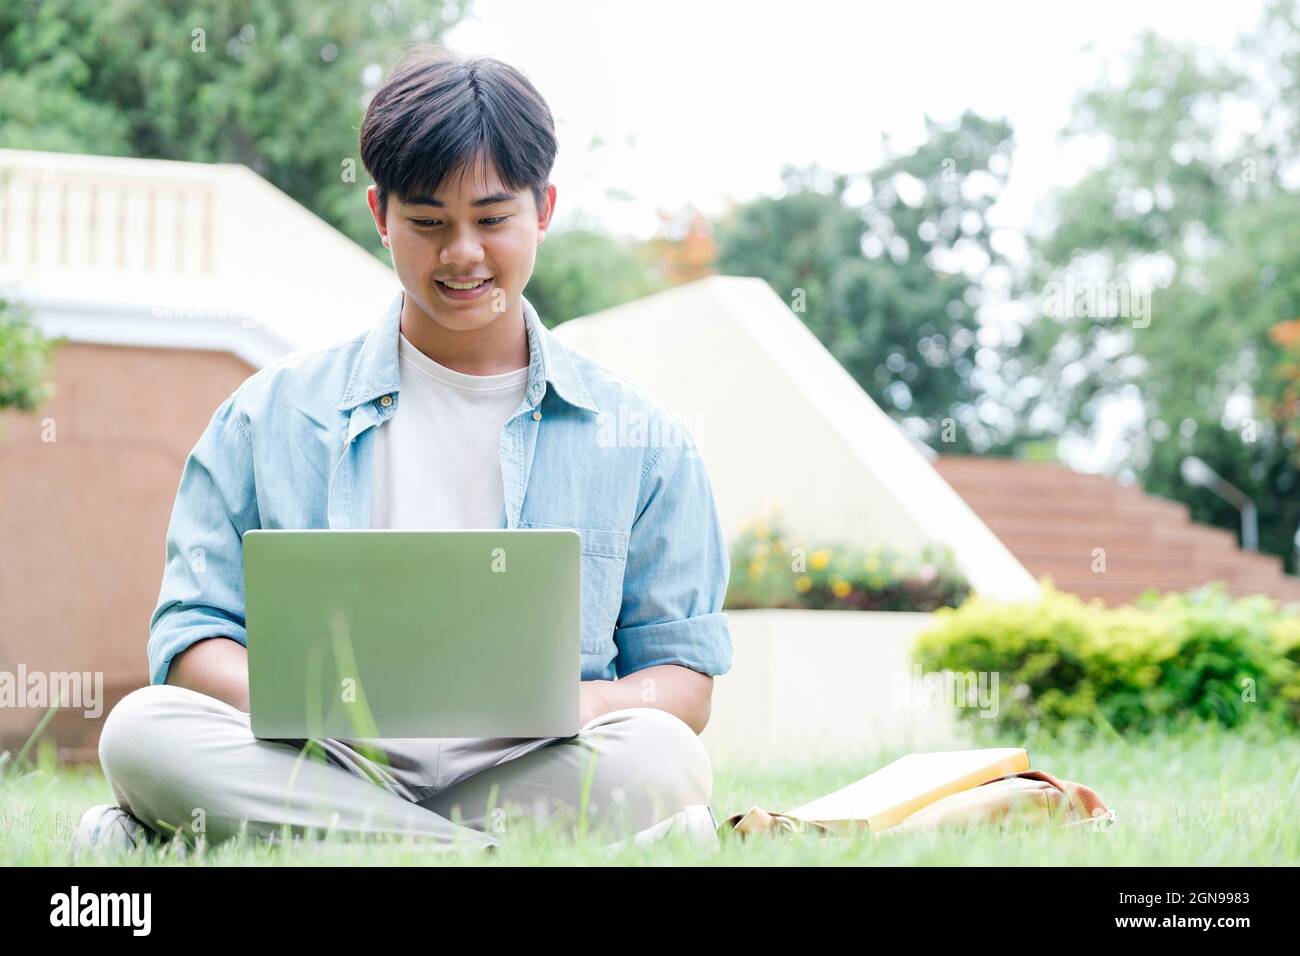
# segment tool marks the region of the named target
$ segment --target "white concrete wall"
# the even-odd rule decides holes
[[[733,669],[715,680],[711,719],[700,737],[713,758],[720,761],[759,763],[853,757],[892,748],[908,752],[966,747],[968,736],[952,709],[930,705],[915,685],[910,649],[917,634],[930,625],[931,614],[771,609],[728,611],[734,646]]]
[[[697,440],[709,470],[727,534],[776,505],[791,529],[809,536],[810,542],[885,543],[912,551],[930,542],[948,544],[976,591],[1005,599],[1033,598],[1039,589],[1034,579],[939,475],[915,445],[871,399],[766,283],[759,279],[714,276],[558,326],[557,336],[655,394],[679,415]]]

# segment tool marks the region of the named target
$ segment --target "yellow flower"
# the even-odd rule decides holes
[[[766,557],[770,552],[770,545],[766,542],[759,542],[754,548],[754,553],[762,557]]]
[[[812,584],[811,578],[806,575],[802,575],[796,579],[795,586],[797,591],[801,593],[807,592],[811,588]]]
[[[767,522],[760,519],[760,520],[755,523],[754,530],[755,535],[761,538],[765,538],[769,536],[769,528]]]
[[[848,581],[840,579],[835,579],[832,583],[831,588],[834,595],[839,598],[847,597],[851,592],[852,588]]]
[[[881,562],[880,558],[877,554],[872,553],[864,560],[863,565],[864,570],[871,572],[879,570],[881,566]]]
[[[750,562],[748,572],[750,578],[755,579],[762,575],[765,568],[765,562],[758,560],[754,560]]]
[[[815,550],[810,557],[810,564],[813,570],[822,570],[829,564],[831,553],[828,549],[822,549]]]

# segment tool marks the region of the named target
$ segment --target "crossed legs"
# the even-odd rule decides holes
[[[659,709],[638,707],[609,712],[588,722],[576,736],[563,738],[411,738],[371,740],[261,740],[251,734],[249,715],[216,698],[174,685],[149,685],[124,697],[107,717],[99,743],[100,760],[120,807],[163,836],[182,830],[191,840],[203,835],[211,846],[243,833],[276,842],[285,833],[328,832],[345,837],[385,835],[411,837],[445,849],[480,849],[504,843],[517,820],[543,821],[566,832],[586,831],[613,842],[643,830],[689,806],[710,803],[713,771],[706,751],[694,732],[677,717]]]

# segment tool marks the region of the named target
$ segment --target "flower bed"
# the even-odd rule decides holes
[[[731,576],[724,609],[782,608],[881,611],[927,611],[959,605],[970,593],[969,585],[957,569],[948,550],[931,547],[914,556],[883,547],[808,542],[788,534],[774,515],[752,522],[733,540],[731,548]]]

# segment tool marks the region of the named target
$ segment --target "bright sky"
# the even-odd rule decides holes
[[[476,0],[474,14],[447,36],[448,44],[463,52],[493,55],[524,70],[556,114],[560,148],[553,180],[557,187],[557,226],[575,213],[594,218],[613,233],[646,238],[661,224],[656,211],[676,212],[689,203],[711,216],[724,209],[728,196],[740,201],[779,191],[781,166],[817,164],[834,172],[864,173],[881,159],[881,135],[888,134],[900,151],[922,140],[925,117],[953,120],[965,109],[1010,120],[1017,138],[1010,181],[991,219],[1013,238],[1035,224],[1035,207],[1052,188],[1075,181],[1091,160],[1086,147],[1064,150],[1057,138],[1077,93],[1107,75],[1118,78],[1139,33],[1146,29],[1223,54],[1260,20],[1262,0],[1213,5],[1159,0],[1099,0],[1070,4],[1008,0],[996,3],[849,3],[820,0],[780,3],[764,0],[659,0],[655,2]],[[1107,471],[1117,435],[1137,414],[1135,402],[1121,399],[1102,407],[1093,441],[1067,441],[1060,451],[1076,468]],[[1015,260],[1019,242],[999,247]]]
[[[780,166],[816,163],[838,172],[865,172],[880,158],[880,134],[889,134],[901,149],[921,139],[924,115],[951,120],[964,109],[1011,119],[1017,138],[1012,178],[1000,210],[1003,226],[1028,227],[1035,203],[1049,188],[1077,177],[1085,157],[1064,155],[1055,140],[1077,91],[1118,62],[1143,28],[1224,51],[1259,19],[1260,0],[1226,4],[1193,4],[1159,0],[1091,0],[1085,5],[1034,2],[849,4],[824,0],[778,3],[767,0],[660,0],[654,3],[512,0],[476,0],[472,16],[448,34],[447,43],[462,52],[493,55],[524,70],[556,114],[560,145],[555,174],[558,219],[579,209],[618,233],[646,237],[658,227],[657,208],[675,210],[690,202],[710,215],[721,210],[728,195],[740,200],[778,191]],[[597,136],[605,145],[589,149]]]

